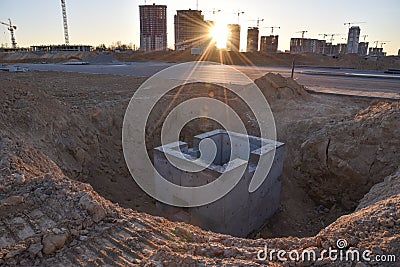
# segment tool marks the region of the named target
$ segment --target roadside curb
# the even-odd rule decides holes
[[[302,71],[299,73],[309,75],[332,76],[342,77],[361,78],[366,78],[385,79],[393,79],[400,80],[400,75],[389,75],[381,74],[383,75],[366,74],[362,74],[342,73],[336,73],[326,72],[320,71],[322,72],[306,71]]]

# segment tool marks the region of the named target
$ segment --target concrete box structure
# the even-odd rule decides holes
[[[226,171],[226,166],[231,156],[231,150],[233,146],[239,147],[247,144],[247,139],[250,146],[250,155],[232,155],[232,161],[248,158],[247,167],[240,181],[228,194],[216,201],[207,205],[191,208],[185,208],[173,207],[157,201],[157,208],[160,215],[172,220],[182,221],[199,226],[204,229],[240,237],[246,237],[253,231],[260,228],[266,219],[270,218],[280,207],[281,175],[283,166],[284,144],[279,142],[241,134],[229,132],[222,130],[214,130],[194,137],[193,148],[189,148],[187,143],[183,142],[173,143],[154,149],[154,165],[159,174],[172,183],[183,186],[201,186],[209,183],[219,178]],[[168,161],[166,154],[173,155],[172,151],[181,150],[186,160],[194,160],[199,158],[199,143],[206,138],[212,139],[217,147],[217,153],[212,164],[201,172],[191,173],[179,170]],[[276,149],[273,164],[266,178],[257,190],[250,193],[248,188],[259,159],[272,152],[274,145]],[[156,190],[163,190],[162,187]]]

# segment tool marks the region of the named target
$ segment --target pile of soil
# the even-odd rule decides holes
[[[101,54],[91,57],[85,59],[85,61],[91,64],[119,64],[120,62],[114,57],[110,55],[106,54]]]
[[[83,61],[88,57],[94,56],[98,53],[94,52],[59,52],[55,53],[39,52],[16,52],[12,53],[0,53],[0,62],[5,63],[57,63],[73,61]]]
[[[356,210],[360,210],[364,208],[375,204],[378,202],[393,196],[400,194],[400,168],[397,172],[392,175],[385,178],[384,181],[378,184],[374,185],[371,189],[363,198],[360,202]]]
[[[38,52],[18,52],[12,53],[4,52],[0,52],[0,63],[35,63],[44,62],[51,63],[68,62],[70,58],[78,58],[78,61],[86,61],[90,58],[94,58],[94,64],[109,64],[115,61],[112,57],[121,62],[147,62],[151,61],[166,62],[210,61],[230,65],[248,65],[291,66],[294,58],[297,65],[318,66],[343,67],[370,70],[386,70],[389,68],[400,68],[400,61],[398,57],[385,57],[375,61],[368,61],[363,58],[356,55],[341,55],[335,58],[318,54],[298,54],[294,55],[287,53],[266,54],[257,52],[253,53],[240,53],[223,50],[212,50],[203,55],[191,55],[190,49],[185,51],[158,51],[152,52],[130,51],[113,52],[109,51],[103,52],[94,51],[90,52],[58,52],[54,53]]]
[[[255,83],[260,89],[267,99],[267,100],[272,101],[275,99],[294,99],[305,98],[310,95],[306,91],[304,86],[300,85],[292,79],[283,77],[279,74],[269,73],[262,77],[255,80]]]

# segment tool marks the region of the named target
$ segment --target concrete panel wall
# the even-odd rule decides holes
[[[181,142],[179,148],[182,152],[192,156],[198,156],[198,149],[200,141],[206,138],[212,139],[217,146],[217,155],[212,165],[200,172],[194,173],[189,173],[181,171],[172,165],[168,160],[165,155],[173,146],[168,145],[154,149],[154,165],[158,172],[164,177],[175,184],[185,186],[200,186],[211,182],[218,178],[225,170],[223,165],[228,162],[231,156],[232,146],[237,146],[241,152],[247,150],[240,148],[249,141],[251,155],[245,154],[232,155],[232,159],[239,158],[243,159],[248,158],[248,166],[240,181],[229,193],[220,199],[210,204],[193,208],[178,208],[157,202],[157,208],[161,215],[173,220],[184,221],[201,227],[205,229],[241,237],[245,237],[253,231],[261,227],[265,220],[269,218],[280,208],[281,175],[283,167],[284,147],[283,143],[240,134],[230,133],[232,140],[226,131],[217,130],[194,137],[194,147],[189,149],[186,143]],[[255,192],[249,193],[248,189],[254,173],[260,154],[264,153],[272,146],[276,147],[275,157],[271,169],[263,183]]]

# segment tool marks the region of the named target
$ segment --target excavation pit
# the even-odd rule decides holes
[[[182,221],[199,226],[204,229],[240,237],[245,237],[262,226],[266,219],[270,218],[278,209],[280,204],[281,178],[283,166],[284,144],[272,140],[221,130],[215,130],[194,137],[193,147],[189,148],[186,142],[174,142],[154,149],[154,165],[158,173],[172,183],[186,187],[196,187],[208,184],[219,178],[222,174],[233,175],[237,169],[247,163],[245,170],[241,178],[234,188],[221,198],[209,204],[198,207],[181,208],[157,202],[157,210],[159,214],[171,220]],[[248,190],[258,163],[262,163],[266,157],[273,159],[272,166],[261,184],[253,193]],[[202,171],[194,172],[182,171],[169,161],[172,156],[190,164],[197,164]],[[204,154],[211,155],[201,155],[200,151],[201,143],[205,140],[212,140],[215,145],[215,152],[201,150]],[[206,166],[203,161],[196,161],[200,158],[210,159],[212,153],[212,158]],[[164,190],[158,186],[157,190]],[[275,157],[271,154],[275,151]]]

